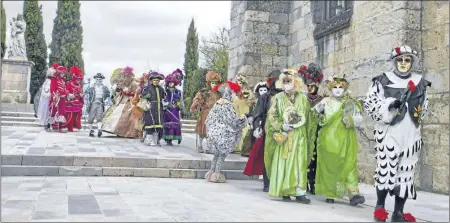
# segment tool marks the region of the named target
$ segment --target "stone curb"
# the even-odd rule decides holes
[[[110,157],[66,156],[36,155],[1,155],[1,165],[34,166],[73,166],[96,167],[117,167],[140,168],[158,168],[189,169],[210,169],[210,160],[190,160],[174,159],[146,158]],[[242,171],[245,167],[247,161],[225,161],[224,165],[224,169]]]
[[[140,168],[118,167],[97,167],[75,166],[30,166],[8,165],[2,165],[1,172],[1,176],[85,176],[83,177],[92,176],[112,176],[135,177],[171,178],[198,179],[202,179],[208,170],[206,169],[183,169],[161,168]],[[243,174],[241,170],[222,170],[228,180],[259,180],[259,176],[250,177]]]

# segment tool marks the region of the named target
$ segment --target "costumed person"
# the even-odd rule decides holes
[[[97,126],[97,136],[100,137],[102,136],[102,121],[104,117],[105,106],[112,103],[110,97],[110,92],[107,86],[103,85],[103,79],[105,78],[101,73],[97,73],[93,78],[95,82],[93,86],[90,86],[86,89],[85,94],[86,110],[88,114],[88,119],[87,121],[89,129],[89,136],[94,138],[94,133],[93,124],[95,119]]]
[[[221,85],[216,85],[213,90],[220,93],[221,97],[214,105],[210,111],[206,119],[207,145],[214,154],[211,164],[211,168],[205,175],[205,180],[216,183],[223,183],[227,181],[222,171],[222,166],[228,154],[234,151],[241,138],[242,133],[242,129],[245,125],[247,120],[245,115],[238,116],[232,104],[233,94],[237,94],[241,91],[239,84],[231,81],[228,81]]]
[[[238,115],[239,116],[247,114],[249,115],[252,114],[253,108],[256,103],[256,99],[252,92],[250,87],[244,74],[240,73],[236,75],[235,80],[241,87],[241,91],[233,100],[233,105]],[[243,128],[242,132],[242,136],[240,141],[237,146],[235,152],[241,153],[241,156],[249,156],[251,150],[252,144],[252,136],[251,131],[253,118],[251,116],[248,118],[249,124]]]
[[[133,72],[133,68],[129,67],[124,67],[118,77],[117,82],[117,86],[115,90],[116,94],[114,104],[109,108],[110,112],[107,117],[104,118],[102,124],[102,131],[121,137],[128,138],[139,138],[139,133],[133,124],[129,124],[132,119],[132,106],[131,101],[134,96],[137,89],[139,88],[134,81],[135,76]]]
[[[321,115],[320,128],[317,141],[317,162],[315,192],[325,197],[327,203],[334,203],[334,199],[343,197],[348,194],[350,201],[350,205],[356,205],[365,203],[365,198],[359,194],[358,181],[358,169],[357,162],[358,146],[356,132],[355,128],[361,125],[363,119],[361,114],[362,108],[359,102],[348,94],[348,90],[349,84],[344,75],[335,75],[327,83],[328,88],[331,93],[331,97],[323,98],[313,109]]]
[[[87,92],[85,91],[90,87],[91,83],[91,78],[88,78],[86,82],[83,83],[83,92]],[[86,107],[86,104],[84,104],[82,111],[82,116],[83,118],[87,118],[88,114]]]
[[[280,82],[277,81],[282,71],[274,70],[269,74],[267,78],[266,83],[268,87],[268,92],[265,92],[265,87],[260,87],[258,90],[259,97],[257,103],[253,112],[253,134],[256,139],[255,143],[253,144],[251,152],[245,168],[244,170],[244,174],[249,176],[256,175],[263,175],[263,192],[269,192],[269,180],[264,162],[265,134],[265,125],[266,121],[267,113],[270,107],[270,102],[272,97],[278,93],[283,91]],[[278,86],[275,84],[278,83]]]
[[[427,87],[431,87],[431,82],[424,79],[422,75],[413,72],[419,61],[416,51],[407,46],[401,46],[393,49],[390,57],[395,67],[394,71],[386,72],[372,79],[372,84],[364,102],[365,111],[377,124],[374,131],[377,144],[375,148],[377,164],[374,177],[377,196],[377,202],[374,214],[374,220],[384,222],[389,217],[385,209],[385,201],[388,194],[395,197],[394,211],[391,220],[393,222],[412,222],[416,220],[410,213],[404,213],[404,206],[408,198],[416,199],[416,189],[414,185],[414,175],[419,156],[419,152],[423,147],[423,142],[421,136],[421,124],[428,111]]]
[[[51,97],[50,88],[51,78],[56,72],[57,71],[53,68],[51,67],[47,70],[46,79],[37,93],[34,98],[34,104],[36,116],[39,120],[39,124],[40,126],[44,126],[45,130],[49,130],[50,128],[49,118],[50,116],[50,95]]]
[[[267,119],[265,125],[266,136],[265,140],[265,163],[268,176],[270,180],[270,185],[268,195],[274,197],[282,197],[284,201],[291,201],[291,196],[295,196],[297,202],[309,205],[310,201],[306,196],[307,183],[308,149],[308,138],[307,119],[310,108],[306,95],[301,92],[302,86],[302,82],[300,78],[296,76],[296,72],[292,70],[284,70],[280,76],[278,81],[282,82],[284,91],[272,97],[270,108],[267,114]]]
[[[165,93],[163,87],[160,86],[160,81],[164,79],[164,75],[157,72],[151,72],[148,78],[150,83],[143,90],[141,94],[141,100],[145,100],[147,104],[148,109],[145,110],[143,121],[144,119],[144,128],[146,132],[146,137],[145,141],[151,146],[160,145],[160,141],[163,136],[163,112],[164,107],[168,105],[168,103],[164,101],[165,97]]]
[[[163,125],[164,129],[164,139],[167,143],[167,145],[172,146],[172,141],[175,140],[179,145],[182,139],[181,126],[181,118],[180,113],[183,108],[182,105],[182,92],[175,87],[180,84],[179,79],[175,75],[171,74],[166,77],[165,82],[165,96],[164,100],[167,105],[164,111],[164,121]]]
[[[307,93],[306,95],[311,107],[314,107],[318,103],[324,98],[323,96],[318,94],[319,88],[324,76],[320,68],[317,64],[311,63],[307,67],[302,65],[298,72],[298,73],[307,87]],[[308,119],[308,127],[310,131],[310,140],[309,144],[310,148],[308,155],[309,162],[308,169],[308,190],[311,194],[315,194],[315,184],[317,161],[317,152],[316,148],[317,142],[318,132],[320,129],[319,123],[320,117],[314,112],[310,112]]]
[[[214,105],[220,98],[220,94],[212,90],[216,85],[222,83],[222,77],[218,72],[214,71],[208,71],[206,74],[206,87],[197,92],[193,100],[192,99],[192,104],[190,108],[190,112],[198,116],[195,131],[197,135],[196,146],[197,151],[201,153],[205,152],[206,153],[212,153],[214,152],[207,149],[203,151],[203,141],[206,136],[206,131],[205,122],[210,110],[211,110]]]
[[[83,74],[81,69],[77,66],[73,66],[70,70],[71,80],[67,83],[66,88],[68,96],[65,105],[66,112],[65,114],[66,120],[65,127],[67,127],[69,132],[73,132],[73,128],[81,129],[81,123],[82,109],[84,104],[83,93],[82,83],[83,79]]]
[[[50,122],[53,126],[54,129],[58,129],[59,132],[64,133],[66,132],[66,129],[63,129],[63,125],[66,121],[65,114],[65,104],[67,95],[66,84],[66,76],[68,72],[67,68],[56,64],[53,64],[51,69],[55,69],[56,70],[55,74],[51,77],[50,90],[51,94],[50,103],[51,104],[50,109]]]
[[[148,76],[149,75],[145,73],[140,77],[135,79],[136,84],[138,87],[136,90],[134,95],[131,101],[132,107],[132,118],[135,128],[138,132],[139,137],[141,140],[141,142],[143,142],[145,138],[143,131],[143,120],[145,105],[144,107],[140,107],[140,98],[142,90],[145,88],[147,82]]]
[[[256,135],[251,131],[254,140],[252,140],[252,148],[250,152],[248,160],[244,169],[244,174],[248,176],[258,175],[263,175],[264,186],[263,191],[267,193],[269,188],[268,181],[269,183],[264,166],[264,154],[263,150],[264,140],[262,136]],[[265,82],[260,82],[255,85],[254,90],[255,94],[258,98],[252,115],[261,113],[254,111],[258,108],[260,109],[264,95],[268,94],[269,90],[269,82],[267,81]],[[258,126],[259,130],[261,128],[259,124]],[[280,73],[278,70],[278,76]]]

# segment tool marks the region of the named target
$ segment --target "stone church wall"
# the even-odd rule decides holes
[[[270,2],[258,1],[238,1],[232,3],[231,22],[229,76],[233,77],[238,71],[248,73],[251,84],[262,79],[271,70],[289,68],[298,69],[301,65],[313,62],[321,64],[326,78],[335,73],[345,73],[351,84],[350,89],[354,96],[364,96],[370,84],[370,79],[392,68],[389,57],[392,47],[400,45],[409,45],[419,52],[420,61],[418,72],[423,72],[425,78],[433,83],[429,91],[431,115],[426,119],[423,128],[425,147],[421,154],[416,179],[417,186],[422,190],[449,193],[449,37],[449,1],[348,1],[350,5],[344,15],[334,17],[335,21],[322,21],[318,15],[322,13],[318,4],[331,4],[324,1],[274,1]],[[359,134],[359,175],[362,182],[373,183],[373,174],[375,167],[373,144]],[[370,127],[373,123],[366,118],[366,134],[370,135]]]

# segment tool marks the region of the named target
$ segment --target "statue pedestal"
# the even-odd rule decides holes
[[[26,104],[30,103],[30,94],[29,90],[30,88],[31,74],[31,70],[34,65],[34,63],[30,61],[22,60],[25,58],[13,58],[9,59],[3,59],[2,62],[1,87],[1,103],[17,103]]]

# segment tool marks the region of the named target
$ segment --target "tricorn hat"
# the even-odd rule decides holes
[[[105,79],[104,75],[100,73],[98,73],[92,78],[97,79]]]

